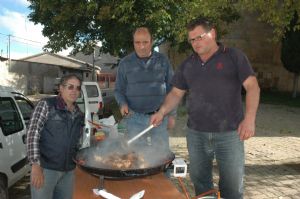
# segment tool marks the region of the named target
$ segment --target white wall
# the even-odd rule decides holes
[[[8,61],[4,62],[0,62],[0,85],[13,87],[16,90],[22,93],[26,94],[28,93],[25,93],[27,86],[27,80],[25,76],[14,73],[9,72]]]

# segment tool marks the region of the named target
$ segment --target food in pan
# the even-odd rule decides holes
[[[133,152],[127,153],[128,154],[123,154],[115,152],[116,153],[112,153],[106,156],[94,155],[94,160],[96,164],[99,164],[99,166],[104,166],[105,168],[116,169],[130,169],[145,168],[147,165],[145,160],[143,156],[137,153]]]

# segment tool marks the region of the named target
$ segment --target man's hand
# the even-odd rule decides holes
[[[128,105],[126,104],[124,105],[122,105],[120,109],[121,115],[124,116],[128,115],[129,111]]]
[[[168,122],[167,129],[173,129],[175,126],[176,121],[176,117],[175,117],[171,115],[168,117]]]
[[[31,168],[31,182],[32,186],[33,186],[38,189],[42,187],[44,183],[44,178],[42,166],[41,168],[40,165],[36,164],[33,164]]]
[[[249,76],[243,83],[243,85],[246,91],[246,95],[245,102],[246,106],[245,117],[243,121],[239,124],[238,131],[240,139],[243,140],[249,139],[250,137],[254,136],[255,132],[255,122],[256,114],[259,102],[260,90],[259,86],[258,85],[257,80],[255,76]]]
[[[159,126],[161,124],[164,117],[164,114],[159,111],[157,112],[150,117],[150,124],[153,124],[155,126]]]
[[[255,135],[255,122],[245,118],[239,125],[238,130],[239,136],[241,141],[242,140],[246,140]]]

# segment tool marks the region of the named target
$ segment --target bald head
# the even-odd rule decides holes
[[[135,51],[138,56],[138,57],[143,58],[150,57],[152,52],[152,37],[150,32],[148,28],[146,27],[141,27],[139,28],[138,28],[134,31],[133,36],[134,47]]]
[[[152,35],[150,30],[148,29],[150,28],[144,27],[139,27],[138,29],[137,27],[133,33],[133,39],[135,35],[138,34],[146,34],[150,35],[151,39],[152,42]]]

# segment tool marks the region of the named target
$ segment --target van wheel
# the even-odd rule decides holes
[[[6,186],[5,179],[4,181],[3,177],[0,176],[0,198],[3,199],[8,199],[8,190]]]

